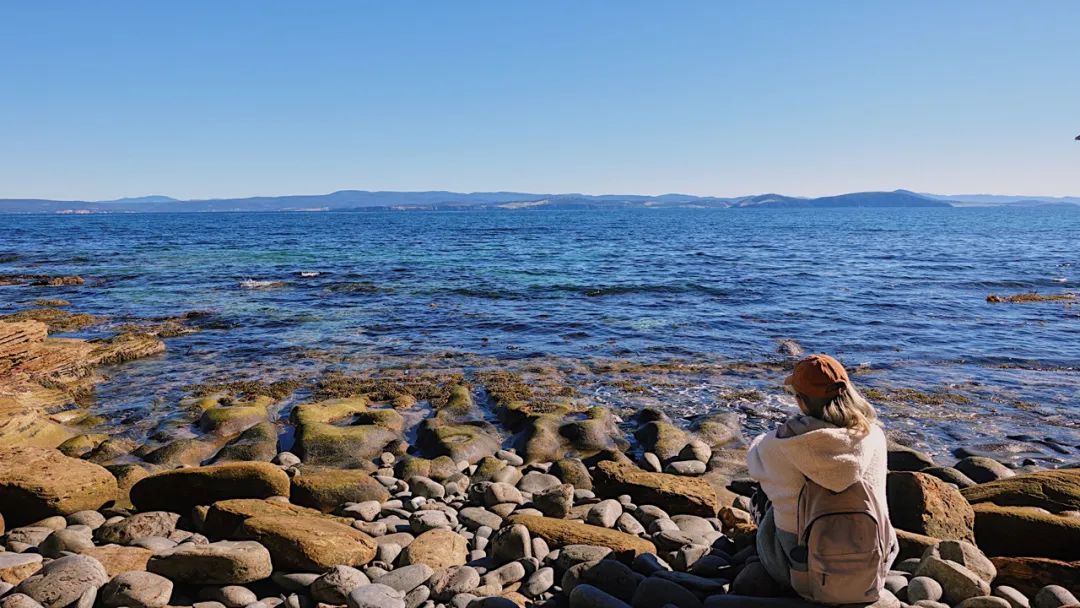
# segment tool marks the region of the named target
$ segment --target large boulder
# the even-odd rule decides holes
[[[262,516],[246,519],[237,530],[237,536],[257,541],[269,550],[275,567],[280,570],[297,570],[311,572],[322,572],[336,565],[361,566],[372,560],[376,553],[376,543],[369,536],[347,525],[322,517],[300,516]]]
[[[587,545],[607,547],[620,556],[631,557],[645,553],[656,553],[656,546],[651,542],[637,536],[615,530],[569,520],[527,515],[517,515],[510,518],[509,523],[524,525],[532,536],[542,538],[551,545],[559,547],[567,545]]]
[[[339,507],[346,502],[358,502],[373,501],[384,502],[389,499],[389,493],[384,486],[365,471],[356,469],[341,469],[306,466],[300,469],[299,473],[291,478],[291,499],[294,503],[319,510],[323,512],[329,512]]]
[[[275,465],[263,462],[237,462],[172,470],[149,476],[137,482],[130,490],[131,501],[138,510],[161,510],[185,513],[197,505],[207,505],[216,501],[234,498],[267,498],[273,496],[290,496],[290,483],[288,475]]]
[[[659,473],[650,473],[624,462],[602,461],[596,467],[593,478],[594,488],[598,494],[606,496],[617,496],[628,493],[636,504],[648,504],[663,505],[664,510],[670,514],[687,514],[714,517],[722,505],[711,485],[702,479]]]
[[[1067,560],[1076,558],[1080,544],[1080,518],[1053,514],[1034,507],[999,506],[987,503],[975,504],[975,536],[979,547],[989,556],[1015,556],[1038,557]]]
[[[993,557],[992,561],[997,570],[995,585],[1007,585],[1015,588],[1031,598],[1042,588],[1049,585],[1060,585],[1068,589],[1080,589],[1080,561],[1066,561],[1032,557]]]
[[[887,497],[890,519],[896,528],[944,540],[963,540],[974,543],[974,513],[972,508],[956,488],[933,476],[918,472],[891,472],[887,479]]]
[[[199,585],[224,585],[249,583],[269,577],[273,570],[270,553],[260,543],[249,541],[222,541],[206,544],[184,543],[152,557],[147,564],[147,570],[163,576],[175,582]]]
[[[1055,513],[1080,510],[1080,468],[1048,470],[1015,476],[969,487],[961,491],[970,504],[991,503],[1003,506],[1018,506],[1039,507]]]
[[[148,453],[144,457],[145,461],[164,468],[170,468],[182,466],[196,467],[215,453],[218,447],[215,443],[197,438],[178,438]]]
[[[202,532],[211,538],[233,538],[237,530],[245,520],[255,517],[303,516],[314,517],[325,517],[347,525],[351,523],[351,519],[325,516],[320,511],[282,501],[258,499],[230,499],[213,503],[208,509],[203,523]]]
[[[53,449],[22,447],[0,448],[0,511],[9,526],[20,526],[54,515],[65,515],[85,510],[95,510],[114,501],[117,495],[117,480],[103,467],[79,459],[68,457]]]

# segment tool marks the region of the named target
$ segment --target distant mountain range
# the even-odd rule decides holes
[[[324,194],[193,200],[181,200],[159,195],[127,198],[105,201],[63,201],[40,199],[0,199],[0,213],[48,213],[67,214],[262,211],[474,210],[479,209],[700,208],[783,208],[1013,206],[1080,206],[1080,197],[1034,197],[985,195],[938,195],[899,190],[888,192],[860,192],[813,198],[794,197],[771,193],[738,197],[707,197],[678,194],[667,194],[655,196],[628,195],[540,194],[509,192],[458,193],[441,191],[408,192],[347,190]]]

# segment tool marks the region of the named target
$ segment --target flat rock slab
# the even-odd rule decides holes
[[[237,462],[172,470],[149,476],[137,482],[130,490],[131,502],[141,511],[160,510],[185,513],[197,505],[207,505],[222,500],[236,498],[267,498],[273,496],[290,496],[290,483],[288,475],[277,466],[264,462]]]
[[[233,538],[236,531],[243,522],[251,517],[270,516],[301,516],[324,517],[348,525],[352,523],[351,519],[325,515],[319,511],[285,502],[260,499],[230,499],[213,503],[209,508],[203,526],[203,533],[212,539]]]
[[[631,464],[611,461],[602,461],[596,467],[593,480],[595,489],[606,496],[630,495],[636,504],[648,504],[663,505],[665,511],[671,515],[680,514],[699,515],[705,517],[714,517],[722,505],[711,485],[706,480],[668,474],[647,472]]]
[[[124,572],[135,571],[145,571],[149,560],[153,555],[152,551],[142,547],[109,544],[101,546],[97,546],[83,550],[81,554],[97,559],[104,567],[109,576],[113,577]]]
[[[0,448],[0,507],[9,527],[21,526],[54,515],[66,515],[85,510],[95,510],[115,500],[117,493],[116,479],[104,468],[95,464],[66,456],[54,449],[24,447]]]
[[[981,503],[974,506],[976,545],[989,556],[1015,556],[1038,557],[1063,560],[1071,560],[1077,556],[1080,545],[1080,518],[1053,514],[1034,507],[999,506],[987,503]]]
[[[376,553],[376,543],[369,536],[351,527],[323,517],[299,516],[263,516],[246,519],[237,530],[237,536],[258,541],[268,549],[277,569],[322,572],[336,565],[361,566],[372,560]]]
[[[1066,588],[1080,590],[1080,561],[1066,561],[1043,558],[1023,557],[994,557],[992,561],[997,570],[997,576],[994,582],[995,586],[1007,585],[1013,587],[1029,597],[1033,597],[1044,587],[1050,585],[1060,585]]]
[[[656,547],[652,542],[636,536],[614,530],[572,521],[538,516],[519,515],[510,517],[511,523],[524,525],[532,535],[541,537],[549,544],[560,547],[567,545],[589,545],[607,547],[620,556],[632,557],[644,553],[656,553]]]
[[[186,543],[150,559],[146,569],[176,582],[201,585],[221,585],[249,583],[269,577],[273,570],[270,552],[258,542],[248,541],[222,541],[201,545]]]

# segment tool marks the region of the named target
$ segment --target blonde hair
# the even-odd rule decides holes
[[[878,419],[876,411],[872,404],[863,397],[850,382],[842,382],[838,393],[835,397],[820,399],[799,394],[810,415],[841,428],[847,428],[861,435],[867,434]]]

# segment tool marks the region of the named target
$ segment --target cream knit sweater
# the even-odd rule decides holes
[[[775,430],[761,435],[753,440],[747,456],[749,474],[757,480],[772,503],[777,528],[789,533],[796,533],[798,498],[806,477],[829,490],[837,492],[845,489],[857,480],[862,479],[872,488],[882,508],[887,509],[886,489],[887,461],[886,437],[880,427],[875,425],[864,437],[809,416],[795,416]]]

